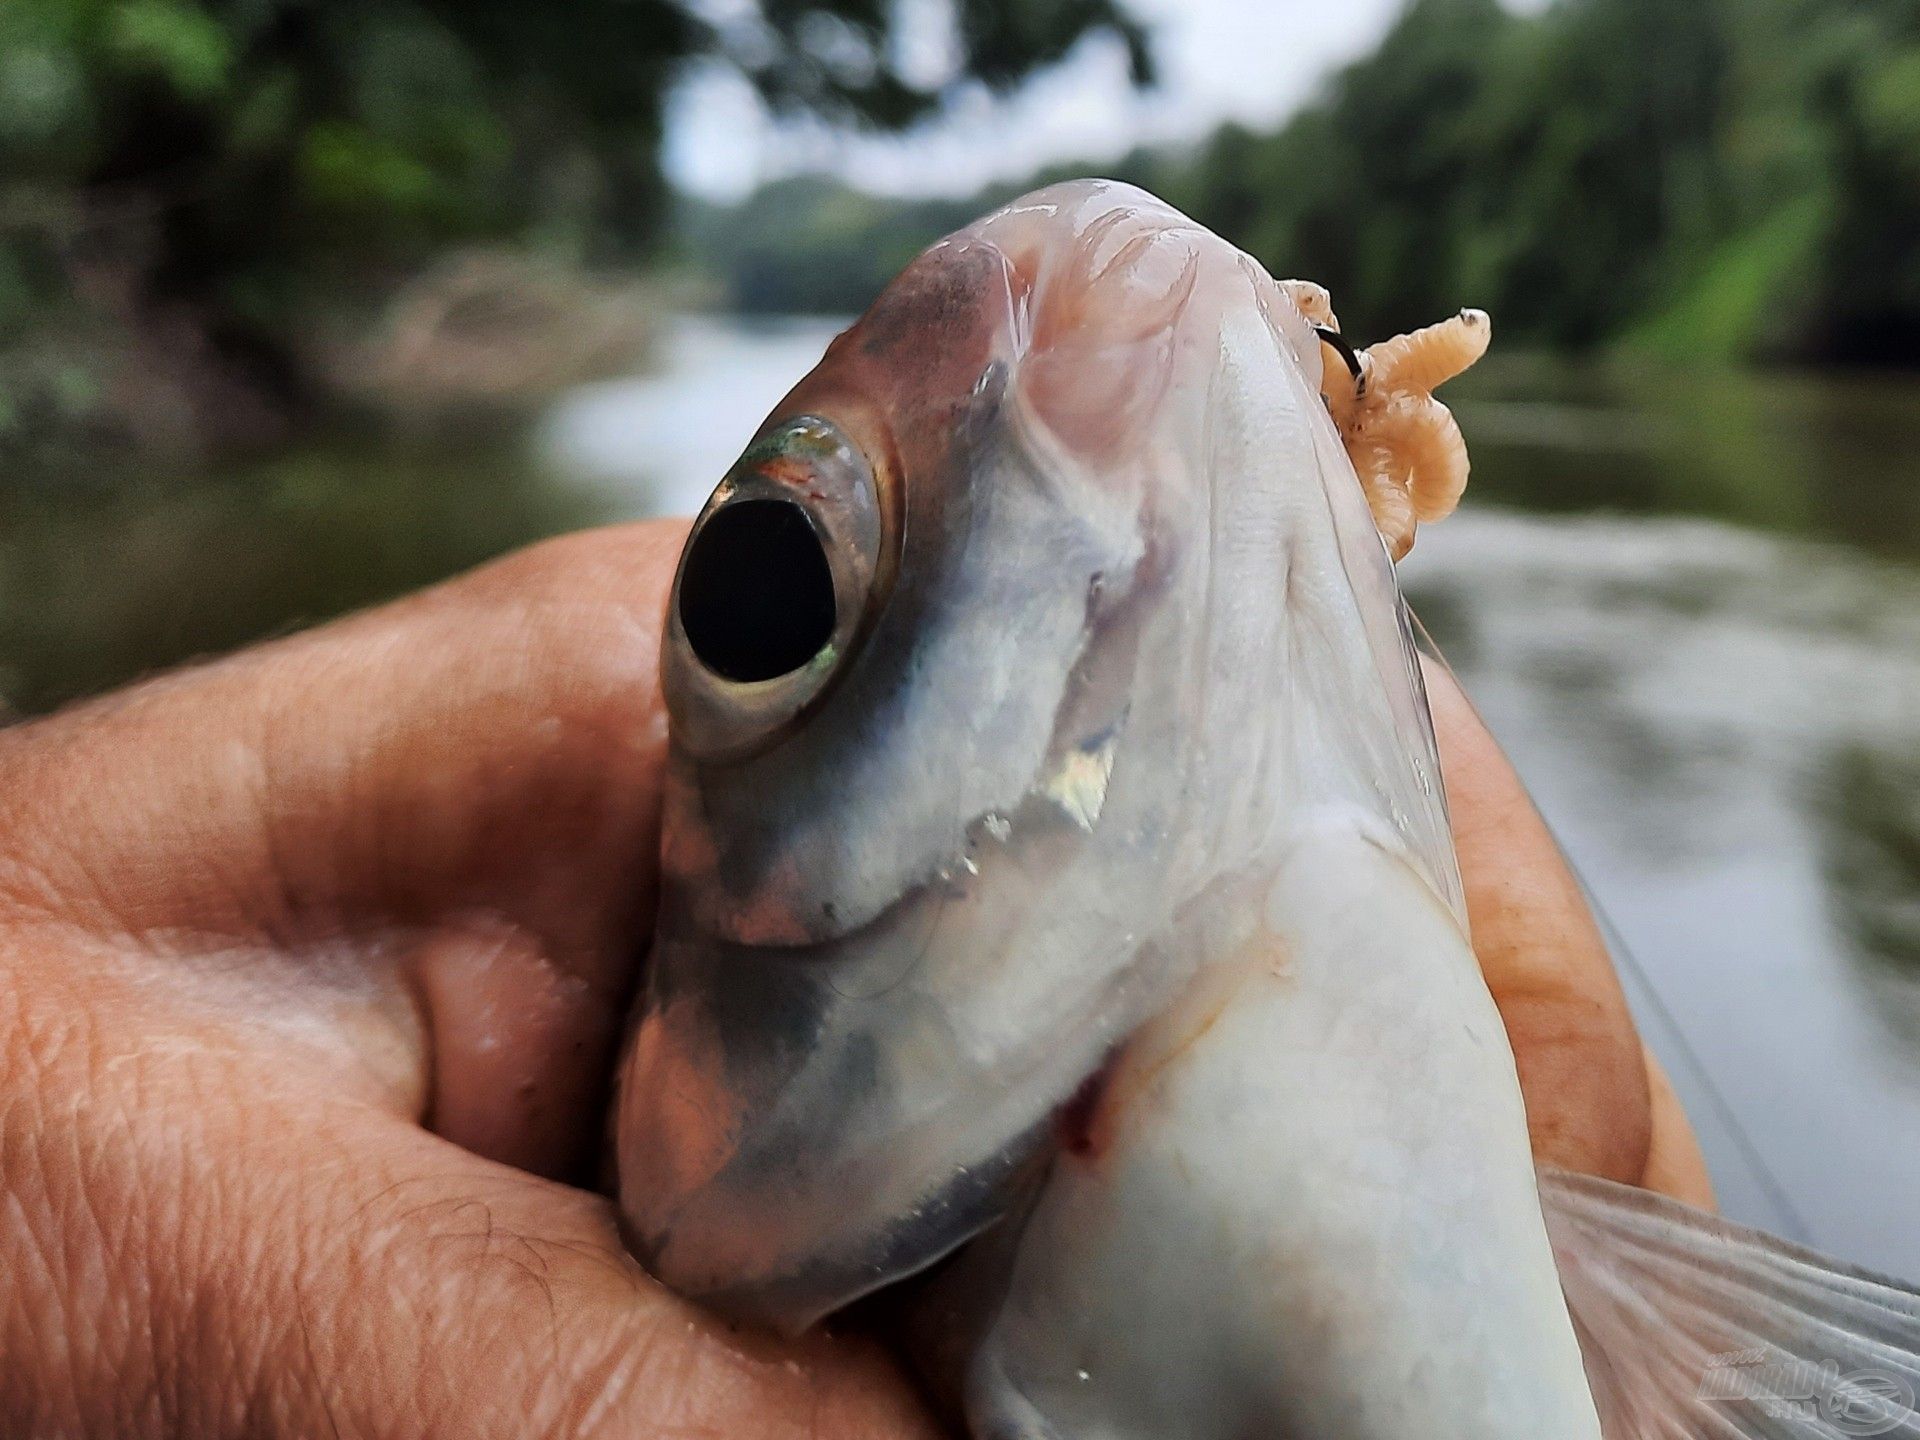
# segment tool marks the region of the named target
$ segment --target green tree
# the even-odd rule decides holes
[[[1920,363],[1920,0],[1568,0],[1522,15],[1493,0],[1412,0],[1374,52],[1332,77],[1318,98],[1270,135],[1226,125],[1193,151],[1129,156],[1118,166],[1284,273],[1328,283],[1345,324],[1359,336],[1379,336],[1473,303],[1493,311],[1503,341],[1575,349],[1625,344],[1684,360],[1803,360],[1911,365]],[[910,251],[948,220],[1020,189],[1002,186],[947,211],[842,198],[832,206],[840,228],[810,225],[805,186],[793,185],[780,198],[798,224],[754,243],[752,303],[808,306],[812,276],[833,276],[832,308],[855,309],[884,277],[866,259]]]
[[[295,340],[317,303],[385,283],[447,244],[483,237],[532,238],[590,259],[633,256],[656,239],[665,205],[658,155],[664,100],[682,67],[704,57],[735,65],[776,110],[817,112],[838,121],[898,128],[932,112],[961,85],[1013,86],[1096,29],[1119,33],[1145,76],[1146,36],[1111,0],[951,0],[958,56],[950,76],[911,78],[897,62],[902,9],[894,0],[767,0],[728,9],[724,23],[687,0],[0,0],[0,324],[75,294],[114,323],[187,334],[168,354],[197,350],[244,383],[296,405],[307,386]]]

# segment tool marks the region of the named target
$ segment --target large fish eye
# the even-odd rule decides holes
[[[747,499],[718,508],[691,538],[684,557],[678,600],[680,620],[693,656],[717,675],[732,681],[767,681],[800,669],[832,639],[836,615],[831,568],[818,534],[802,505],[786,499]]]
[[[681,558],[669,612],[663,683],[677,743],[703,762],[741,758],[774,742],[824,696],[869,622],[881,574],[884,528],[879,488],[866,457],[831,422],[805,415],[782,423],[755,442],[724,478],[697,518]]]

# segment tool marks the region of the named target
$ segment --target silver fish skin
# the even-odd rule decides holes
[[[670,618],[664,673],[673,723],[662,914],[646,993],[624,1073],[615,1133],[624,1219],[644,1262],[675,1289],[741,1318],[794,1331],[983,1237],[943,1271],[931,1300],[960,1350],[968,1422],[979,1436],[1591,1440],[1600,1433],[1541,1213],[1512,1055],[1469,944],[1425,697],[1392,567],[1319,395],[1320,349],[1306,321],[1256,262],[1140,190],[1077,181],[1026,196],[922,254],[781,405],[695,525]],[[704,576],[781,569],[716,526],[744,499],[805,511],[833,571],[832,633],[819,652],[734,664]]]

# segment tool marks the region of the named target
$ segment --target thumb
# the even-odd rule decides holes
[[[397,1109],[479,1152],[547,1173],[578,1173],[594,1146],[612,1047],[651,917],[664,723],[656,682],[658,635],[683,526],[658,522],[592,532],[539,546],[417,596],[0,734],[0,794],[5,794],[8,866],[0,867],[0,899],[163,955],[176,975],[209,968],[277,985],[275,1006],[304,1008],[380,1078]]]

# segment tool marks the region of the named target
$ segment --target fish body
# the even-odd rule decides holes
[[[968,1407],[979,1433],[996,1436],[1597,1436],[1599,1432],[1545,1236],[1532,1178],[1510,1057],[1454,915],[1380,836],[1336,810],[1303,823],[1259,897],[1264,911],[1238,953],[1210,959],[1182,998],[1130,1040],[1108,1084],[1116,1115],[1096,1115],[1092,1145],[1057,1162],[1000,1275],[981,1275],[981,1294],[1000,1294],[968,1378]],[[1436,1044],[1448,1028],[1462,1044]]]
[[[1532,1163],[1512,1054],[1470,947],[1425,696],[1391,562],[1322,395],[1322,344],[1290,293],[1225,241],[1131,187],[1076,181],[1021,199],[923,253],[781,404],[695,524],[677,581],[662,665],[671,718],[661,920],[616,1114],[621,1207],[636,1250],[668,1285],[739,1319],[798,1331],[862,1295],[939,1266],[921,1301],[971,1429],[986,1438],[1595,1440],[1601,1423]]]

